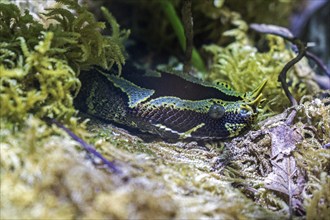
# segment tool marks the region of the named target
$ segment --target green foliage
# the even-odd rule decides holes
[[[283,0],[273,1],[255,0],[251,1],[231,0],[224,0],[224,6],[233,9],[239,13],[245,21],[247,21],[250,23],[260,23],[275,24],[281,26],[289,26],[289,19],[288,19],[294,9],[301,5],[301,1],[297,0]]]
[[[95,123],[88,132],[83,128],[75,128],[76,119],[71,117],[70,124],[76,134],[95,146],[98,151],[111,160],[124,172],[123,176],[112,175],[92,164],[92,159],[79,150],[77,144],[60,129],[46,124],[39,118],[45,116],[70,118],[73,113],[72,100],[80,86],[77,76],[80,68],[87,68],[91,65],[98,65],[109,68],[114,64],[120,69],[124,62],[124,48],[122,42],[129,32],[122,32],[112,15],[102,10],[112,29],[112,36],[101,36],[100,31],[106,25],[95,21],[92,15],[74,1],[67,1],[61,7],[48,10],[46,14],[52,24],[48,27],[43,26],[26,11],[22,14],[17,6],[0,4],[0,85],[1,127],[0,132],[1,178],[1,218],[31,218],[48,219],[53,218],[74,219],[79,218],[96,219],[127,219],[131,218],[152,219],[158,218],[171,219],[209,218],[216,219],[282,219],[286,217],[287,201],[264,187],[265,176],[273,170],[270,162],[272,137],[264,133],[254,139],[255,131],[225,143],[226,149],[237,149],[243,156],[234,161],[221,173],[217,166],[223,155],[213,146],[208,146],[208,151],[194,143],[167,144],[163,142],[145,143],[140,139],[110,125]],[[239,14],[232,11],[227,4],[238,1],[221,0],[215,1],[195,0],[208,3],[195,8],[194,13],[203,10],[207,18],[196,17],[197,37],[208,35],[205,39],[219,44],[205,47],[212,57],[210,80],[224,80],[240,91],[253,90],[267,77],[268,84],[264,91],[267,101],[267,109],[279,111],[289,104],[277,81],[278,72],[292,56],[280,38],[268,37],[270,50],[261,54],[250,44],[246,34],[247,26]],[[302,99],[298,108],[298,120],[290,128],[302,137],[293,153],[298,167],[306,171],[306,186],[302,195],[308,219],[327,218],[329,214],[329,174],[324,171],[330,170],[329,151],[323,147],[330,142],[330,112],[329,99],[317,99],[309,96]],[[167,20],[157,14],[159,9],[152,8],[158,1],[142,0],[136,2],[139,10],[142,4],[149,5],[156,15],[149,23],[155,24],[157,19],[164,25],[153,26],[143,38],[151,43],[151,35],[156,37],[156,46],[170,48],[171,42],[178,41],[167,30]],[[289,74],[289,79],[297,99],[308,90],[319,90],[309,79],[311,71],[304,62],[299,62]],[[244,2],[249,11],[249,17],[267,16],[268,11],[259,9],[257,14],[253,13],[253,1],[268,6],[268,1],[256,0]],[[285,117],[278,120],[273,117],[267,127],[268,131],[285,122]],[[237,41],[227,46],[221,46],[229,39]],[[20,130],[15,129],[14,122],[20,122]]]
[[[315,179],[313,179],[313,182],[308,184],[307,190],[305,204],[307,208],[306,210],[307,214],[306,215],[306,219],[325,219],[329,218],[330,213],[329,209],[330,199],[330,190],[329,192],[330,184],[330,179],[329,174],[328,176],[326,172],[322,172],[319,178]]]
[[[247,40],[246,33],[248,26],[247,24],[253,22],[264,22],[264,19],[272,18],[276,16],[276,20],[269,23],[283,25],[283,22],[288,20],[289,13],[297,0],[291,1],[279,1],[270,3],[262,0],[250,1],[212,0],[208,1],[202,0],[192,0],[192,10],[194,29],[194,45],[198,54],[204,55],[200,50],[205,44],[211,42],[219,46],[226,45],[236,39]],[[125,9],[129,8],[128,13],[132,13],[134,17],[133,23],[130,17],[126,16],[122,18],[124,23],[132,24],[132,32],[134,39],[138,39],[146,43],[151,49],[153,55],[158,52],[162,57],[165,51],[173,56],[182,57],[183,53],[181,48],[185,48],[185,40],[182,25],[180,24],[181,14],[182,0],[159,0],[155,1],[145,0],[134,1],[126,0],[111,0],[110,4],[117,4],[117,6]],[[204,64],[208,62],[201,59]],[[256,6],[258,10],[254,10]]]
[[[73,115],[75,111],[72,106],[74,93],[78,91],[80,87],[80,83],[71,67],[61,60],[48,57],[53,34],[52,32],[43,33],[43,38],[35,47],[33,51],[29,51],[25,39],[21,37],[17,38],[21,41],[22,55],[20,56],[25,58],[23,66],[19,66],[15,68],[10,69],[0,65],[1,73],[1,117],[8,117],[14,121],[18,121],[25,118],[28,112],[33,113],[40,117],[46,116],[51,117],[56,117],[69,118]]]
[[[117,22],[104,7],[102,10],[112,30],[112,36],[103,36],[100,31],[105,28],[105,23],[96,21],[93,14],[89,12],[85,6],[80,6],[77,1],[67,0],[58,0],[60,7],[48,9],[43,16],[50,21],[50,25],[46,28],[38,21],[34,20],[27,10],[23,14],[15,4],[0,4],[0,73],[1,77],[0,86],[0,103],[1,107],[0,116],[8,118],[15,122],[19,122],[27,118],[28,113],[32,113],[41,118],[45,116],[53,118],[62,118],[67,120],[75,114],[75,110],[73,106],[73,99],[81,87],[78,77],[80,68],[88,68],[94,64],[109,69],[116,64],[120,70],[125,61],[123,41],[128,37],[129,31],[120,31]]]
[[[233,28],[233,26],[237,26],[237,21],[242,20],[247,24],[254,23],[265,23],[283,26],[288,26],[289,17],[292,10],[299,1],[297,0],[290,0],[272,1],[272,2],[261,0],[246,1],[236,0],[217,0],[211,1],[197,0],[193,2],[194,10],[193,12],[194,16],[194,22],[196,35],[195,39],[203,41],[207,40],[220,45],[224,45],[232,42],[232,38],[228,36],[224,36],[223,33]]]
[[[119,69],[119,74],[121,71],[121,67],[125,62],[124,52],[125,50],[123,43],[123,41],[127,39],[130,32],[128,31],[120,31],[119,26],[117,22],[110,12],[105,8],[101,6],[101,9],[104,15],[108,22],[111,26],[112,30],[112,36],[110,37],[105,38],[106,43],[107,47],[105,48],[105,52],[107,55],[105,60],[104,58],[104,62],[110,61],[110,69],[113,64],[115,62]],[[107,66],[104,67],[107,68]]]
[[[96,21],[93,14],[87,10],[87,8],[79,5],[76,1],[68,0],[59,0],[58,2],[65,4],[68,8],[55,8],[45,9],[49,12],[43,14],[49,18],[56,21],[60,24],[51,24],[47,30],[54,32],[55,37],[54,44],[58,48],[65,48],[61,51],[64,56],[64,58],[74,64],[84,68],[94,65],[98,65],[109,70],[115,63],[120,70],[125,61],[123,42],[128,37],[129,31],[120,31],[119,26],[113,16],[104,8],[102,8],[102,12],[109,23],[112,31],[112,36],[103,36],[100,31],[105,28],[105,23]],[[77,11],[74,15],[70,10]]]
[[[278,82],[278,76],[285,64],[293,57],[293,53],[287,49],[283,39],[271,35],[267,36],[269,51],[261,53],[255,47],[250,45],[246,36],[244,37],[243,31],[241,27],[245,27],[242,22],[238,22],[238,28],[223,33],[237,38],[236,41],[225,47],[214,45],[204,46],[205,50],[212,55],[212,62],[210,66],[210,73],[207,79],[213,81],[227,81],[235,89],[241,92],[251,91],[256,88],[266,79],[268,83],[262,93],[266,99],[264,110],[265,114],[260,119],[267,117],[271,114],[282,112],[290,103],[282,90],[280,82]],[[312,73],[310,72],[302,76],[299,75],[301,71],[299,68],[294,71],[289,71],[288,77],[294,97],[299,100],[304,95],[311,91],[315,92],[318,91],[318,86],[309,81]]]
[[[161,0],[161,5],[176,35],[180,45],[184,52],[186,49],[186,41],[187,41],[185,37],[183,25],[175,11],[173,4],[170,1],[166,0]],[[206,68],[202,59],[196,48],[193,48],[191,61],[193,66],[200,71],[205,73],[206,72]]]

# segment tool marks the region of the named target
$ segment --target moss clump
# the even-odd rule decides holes
[[[51,22],[47,28],[33,18],[26,9],[23,14],[18,7],[12,4],[0,4],[0,71],[1,75],[0,88],[0,103],[1,107],[0,116],[8,118],[14,122],[20,122],[26,119],[28,113],[32,113],[41,118],[45,116],[56,118],[70,119],[75,113],[73,106],[73,99],[79,90],[80,86],[78,76],[80,68],[87,68],[94,64],[110,69],[114,63],[120,68],[125,62],[123,40],[126,39],[128,32],[119,31],[119,26],[116,21],[107,10],[103,9],[106,18],[112,28],[112,36],[103,36],[100,31],[105,28],[105,23],[96,21],[93,15],[84,6],[80,6],[77,1],[61,0],[56,8],[48,9],[43,17]]]
[[[293,52],[286,49],[286,45],[283,39],[269,35],[267,35],[269,50],[265,52],[259,52],[256,47],[252,46],[240,27],[230,31],[223,33],[227,35],[231,35],[236,37],[236,41],[225,47],[214,45],[205,46],[204,49],[211,55],[212,61],[210,65],[210,73],[206,78],[211,81],[225,81],[235,89],[241,92],[251,91],[256,88],[265,80],[267,80],[267,84],[263,91],[263,95],[266,100],[263,104],[263,113],[260,115],[259,120],[264,119],[270,115],[277,114],[281,112],[285,109],[290,106],[290,102],[285,95],[278,80],[278,76],[285,64],[291,60],[294,56]],[[312,79],[314,73],[308,69],[307,64],[299,64],[297,68],[289,71],[287,78],[290,88],[294,97],[299,101],[305,94],[314,94],[320,91],[319,87]]]
[[[320,176],[309,183],[309,184],[306,191],[307,191],[305,203],[307,215],[306,216],[307,219],[327,219],[330,214],[329,208],[330,200],[329,187],[330,189],[330,179],[329,175],[325,172],[322,172]]]

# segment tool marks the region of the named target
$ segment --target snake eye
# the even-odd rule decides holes
[[[218,119],[222,117],[223,116],[225,112],[225,108],[223,106],[216,104],[215,104],[211,106],[208,113],[210,117],[214,119]]]
[[[241,115],[245,115],[248,114],[248,110],[246,109],[241,109],[240,112]]]

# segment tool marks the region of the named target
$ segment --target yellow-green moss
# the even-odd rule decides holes
[[[94,136],[96,149],[109,159],[114,161],[117,167],[122,171],[124,175],[116,175],[109,173],[105,170],[92,164],[90,159],[85,153],[80,151],[78,145],[60,129],[56,127],[50,127],[35,117],[29,117],[22,127],[20,132],[15,132],[6,125],[0,132],[2,158],[1,163],[1,218],[53,218],[75,219],[80,218],[114,218],[129,219],[133,218],[166,219],[216,218],[235,219],[254,218],[252,217],[267,218],[274,216],[280,217],[283,215],[270,212],[255,205],[253,201],[247,198],[234,188],[218,174],[210,171],[214,162],[218,156],[217,150],[208,152],[197,148],[187,149],[184,144],[171,145],[161,142],[143,144],[151,153],[146,153],[139,151],[141,140],[128,134],[124,130],[107,125],[112,131],[106,138]],[[87,140],[87,136],[81,128],[76,128],[75,133]],[[132,147],[126,150],[118,145],[124,145]],[[121,140],[115,138],[120,134]],[[101,125],[95,124],[94,129]],[[109,138],[113,143],[108,143]]]
[[[202,218],[221,219],[282,219],[288,216],[287,202],[271,191],[266,189],[263,184],[265,177],[272,169],[269,158],[271,138],[266,136],[252,141],[254,131],[223,144],[239,150],[242,155],[225,167],[218,166],[222,158],[222,149],[217,148],[217,144],[207,145],[208,150],[196,143],[167,144],[162,141],[147,143],[121,129],[92,120],[88,131],[72,116],[75,112],[72,106],[72,100],[80,85],[77,77],[80,68],[85,68],[93,64],[110,68],[114,63],[120,67],[123,63],[124,48],[121,42],[126,36],[125,32],[120,32],[114,18],[105,12],[106,17],[111,23],[113,34],[107,37],[99,34],[104,24],[95,21],[90,13],[73,1],[60,1],[65,3],[62,9],[49,10],[47,16],[59,21],[46,28],[32,18],[28,13],[22,14],[16,6],[0,4],[0,32],[1,116],[0,143],[1,159],[0,218],[75,219],[79,218],[126,219],[138,218],[143,219],[198,219]],[[269,52],[259,53],[246,36],[247,25],[238,13],[228,13],[228,8],[220,13],[233,27],[225,26],[225,36],[236,40],[227,46],[207,46],[206,50],[212,55],[210,80],[225,80],[241,91],[253,90],[264,78],[269,78],[269,84],[263,92],[268,99],[267,110],[280,112],[286,107],[276,105],[276,101],[287,102],[277,82],[277,75],[281,68],[293,55],[280,38],[268,37],[270,48]],[[306,95],[297,107],[298,115],[291,128],[303,137],[293,153],[298,166],[305,170],[307,182],[303,196],[306,216],[311,219],[329,217],[329,172],[329,150],[322,147],[330,142],[330,113],[329,100]],[[64,131],[41,120],[45,116],[66,118],[70,128],[80,137],[92,145],[123,172],[120,176],[110,173],[92,157],[84,152]],[[303,89],[293,93],[297,97],[319,88],[310,80],[311,72],[306,63],[300,62],[288,76],[295,88]],[[265,129],[277,127],[285,117],[276,116],[260,126]],[[158,28],[156,36],[166,29]],[[296,87],[298,78],[304,82]],[[76,14],[69,11],[75,8]]]
[[[285,95],[278,79],[278,76],[285,64],[291,60],[294,56],[293,51],[288,50],[283,39],[269,35],[267,37],[270,50],[266,52],[259,52],[257,48],[248,43],[247,36],[242,33],[240,38],[237,38],[235,42],[225,47],[221,47],[216,45],[204,46],[205,50],[211,54],[212,62],[210,65],[210,73],[206,78],[211,81],[225,81],[235,89],[241,92],[251,91],[256,88],[266,79],[267,83],[262,93],[266,99],[263,105],[264,112],[259,116],[259,121],[271,115],[282,112],[285,109],[290,106],[289,100]],[[297,64],[298,67],[289,71],[287,78],[294,97],[298,100],[304,95],[309,94],[314,94],[319,91],[319,86],[312,80],[313,72],[308,67],[305,61],[303,64]],[[237,32],[243,32],[238,28],[229,33],[234,37],[238,36]],[[299,69],[299,65],[304,67]]]
[[[125,62],[123,41],[127,36],[128,32],[118,30],[119,26],[107,10],[102,9],[112,28],[112,36],[102,35],[100,31],[105,28],[105,23],[96,21],[93,15],[84,6],[80,6],[77,1],[61,0],[58,8],[48,9],[43,18],[50,20],[50,25],[45,27],[31,16],[27,9],[24,13],[14,4],[0,4],[0,74],[1,78],[0,85],[0,103],[1,107],[0,116],[8,118],[14,122],[20,122],[26,119],[28,113],[32,113],[41,118],[46,116],[54,118],[70,119],[75,113],[73,106],[73,99],[79,90],[80,86],[78,75],[81,68],[87,68],[94,64],[110,69],[114,63],[120,68]]]

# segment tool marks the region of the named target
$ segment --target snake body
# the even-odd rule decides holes
[[[265,84],[264,83],[252,92],[242,93],[238,93],[225,84],[221,83],[214,84],[201,81],[187,74],[173,71],[168,71],[152,72],[153,74],[138,75],[133,71],[125,76],[119,76],[105,72],[101,70],[95,70],[82,74],[81,80],[83,86],[75,101],[77,108],[91,115],[107,121],[111,121],[157,135],[165,139],[206,140],[215,140],[224,139],[236,136],[248,128],[257,116],[257,107],[261,98],[261,92]]]

